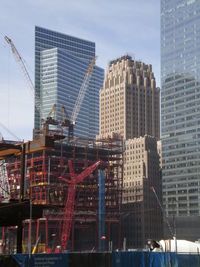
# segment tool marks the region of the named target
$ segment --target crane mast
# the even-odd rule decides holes
[[[6,41],[10,46],[11,48],[11,50],[14,56],[16,61],[20,66],[24,76],[33,94],[34,96],[35,94],[35,106],[38,112],[39,110],[40,112],[40,99],[36,92],[35,93],[35,88],[33,83],[27,70],[23,59],[16,48],[12,40],[7,36],[4,37]]]
[[[75,124],[80,110],[81,105],[83,101],[86,91],[87,88],[91,77],[95,62],[96,57],[94,56],[91,61],[89,68],[84,78],[83,82],[79,91],[77,99],[74,106],[72,114],[71,119],[73,123],[74,124]]]

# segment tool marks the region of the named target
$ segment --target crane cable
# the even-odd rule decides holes
[[[165,216],[165,212],[163,208],[156,192],[153,186],[151,186],[150,189],[154,194],[158,203],[159,206],[163,214],[163,218],[164,217],[167,224],[169,230],[173,238],[175,236],[175,232],[174,234],[170,223],[169,220],[168,221],[166,214]]]
[[[16,141],[23,141],[13,133],[1,122],[0,121],[0,126],[4,129],[11,135],[16,139],[18,140]],[[2,135],[2,137],[3,137],[3,136]]]

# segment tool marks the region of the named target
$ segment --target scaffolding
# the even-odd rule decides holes
[[[23,199],[30,199],[33,205],[47,205],[53,207],[44,211],[43,217],[36,220],[29,219],[23,222],[23,251],[27,253],[31,242],[31,250],[38,252],[60,252],[61,248],[63,219],[66,211],[65,206],[66,200],[69,196],[72,185],[72,179],[70,171],[70,161],[73,167],[74,173],[78,175],[98,161],[102,161],[100,167],[92,172],[82,181],[76,184],[74,191],[74,205],[71,217],[70,238],[66,249],[71,251],[84,250],[100,250],[108,248],[108,244],[112,243],[112,248],[120,248],[121,222],[120,216],[121,212],[123,176],[123,143],[121,139],[113,139],[109,138],[96,141],[83,139],[79,138],[74,142],[70,144],[64,141],[55,141],[53,147],[42,146],[34,150],[26,149],[25,158],[25,177],[23,195]],[[7,158],[5,163],[9,183],[10,193],[11,200],[18,200],[20,196],[21,162],[21,155],[19,154],[14,156]],[[62,178],[68,182],[63,183]],[[27,148],[31,144],[25,144]],[[5,247],[6,241],[3,241]]]

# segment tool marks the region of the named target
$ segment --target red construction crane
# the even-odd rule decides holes
[[[68,184],[69,184],[68,188],[68,192],[65,206],[64,211],[63,221],[61,235],[61,250],[64,251],[67,249],[68,242],[70,237],[71,228],[73,216],[75,203],[75,198],[76,188],[77,184],[83,182],[83,180],[87,177],[101,164],[101,160],[97,161],[97,162],[90,166],[79,174],[75,174],[73,167],[72,161],[68,159],[68,165],[71,179],[67,179],[61,176],[59,179]]]

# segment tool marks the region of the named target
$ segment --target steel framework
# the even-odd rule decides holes
[[[24,221],[23,240],[23,248],[24,252],[28,252],[28,247],[31,241],[31,246],[37,252],[58,252],[65,249],[74,250],[98,250],[104,241],[104,248],[108,248],[108,243],[113,241],[113,248],[120,248],[121,222],[120,216],[121,212],[122,195],[123,173],[123,142],[119,139],[112,139],[108,138],[97,142],[85,140],[77,140],[77,143],[69,144],[61,141],[55,143],[54,149],[43,146],[35,151],[26,152],[25,166],[24,199],[31,199],[33,205],[41,204],[48,205],[55,208],[44,211],[43,218],[36,220],[28,220]],[[20,155],[8,158],[6,161],[6,167],[10,190],[10,199],[19,199],[20,189]],[[102,186],[99,181],[100,172],[96,169],[100,162],[105,174],[104,188],[99,189]],[[105,231],[103,238],[99,235],[99,231],[102,230],[102,220],[104,221]],[[99,208],[104,203],[104,207]]]

